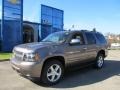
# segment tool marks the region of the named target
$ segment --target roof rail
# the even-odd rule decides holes
[[[84,32],[86,31],[89,32],[89,30],[80,30]]]

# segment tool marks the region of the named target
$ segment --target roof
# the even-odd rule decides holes
[[[34,22],[27,21],[23,21],[23,23],[25,23],[36,24],[40,25],[40,23]]]
[[[34,22],[28,21],[23,21],[23,23],[25,23],[36,24],[40,25],[41,23]],[[0,21],[1,23],[1,18]]]

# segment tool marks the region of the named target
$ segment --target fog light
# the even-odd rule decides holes
[[[40,59],[40,55],[37,53],[36,52],[34,59],[36,60],[34,61],[39,61]]]

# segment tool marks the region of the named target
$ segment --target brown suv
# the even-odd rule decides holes
[[[24,76],[30,77],[32,78],[39,77],[42,82],[48,85],[52,85],[56,83],[62,78],[64,71],[67,67],[73,66],[77,66],[80,67],[87,64],[91,64],[95,65],[96,68],[102,68],[102,67],[104,63],[104,59],[107,55],[107,46],[108,48],[107,42],[103,35],[99,32],[82,30],[80,31],[63,31],[54,33],[50,35],[40,42],[24,44],[16,46],[13,50],[13,56],[11,60],[11,63],[14,70],[15,70]]]

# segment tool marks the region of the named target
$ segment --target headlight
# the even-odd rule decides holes
[[[15,53],[12,53],[12,57],[10,58],[15,58]]]
[[[16,57],[15,56],[15,53],[13,48],[12,55],[11,59],[12,58]]]
[[[24,54],[23,60],[26,61],[30,62],[29,61],[31,62],[34,61],[39,61],[40,59],[40,55],[37,53],[33,54],[35,53],[26,53],[28,54]]]

